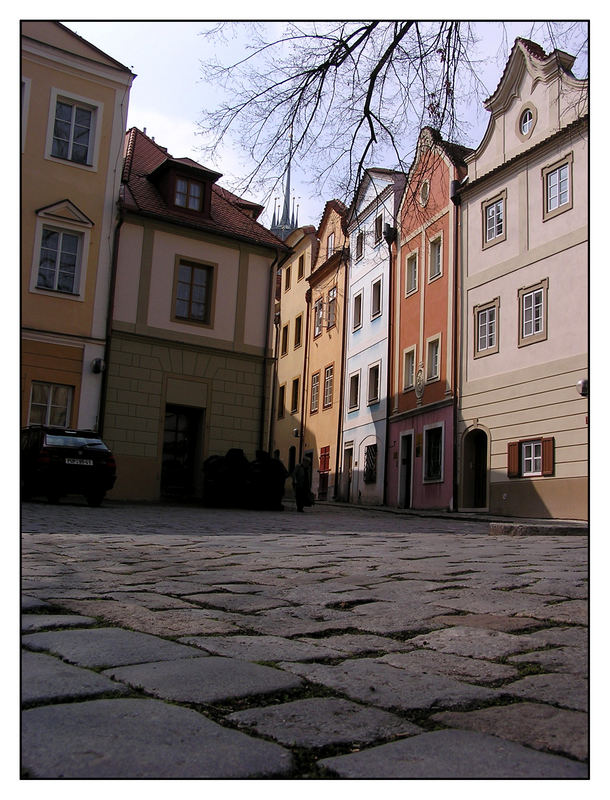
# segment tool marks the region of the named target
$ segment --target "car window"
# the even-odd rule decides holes
[[[108,449],[104,443],[100,439],[72,436],[66,436],[54,434],[45,434],[45,444],[48,446],[53,446],[79,448],[86,447],[93,447],[101,449]]]

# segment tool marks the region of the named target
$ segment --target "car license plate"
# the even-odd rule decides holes
[[[67,458],[65,460],[66,464],[74,465],[93,466],[93,460],[91,459]]]

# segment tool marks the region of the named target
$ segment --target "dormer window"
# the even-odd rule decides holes
[[[175,205],[189,210],[198,211],[202,211],[203,186],[200,182],[177,177],[175,187],[175,197],[174,199]]]

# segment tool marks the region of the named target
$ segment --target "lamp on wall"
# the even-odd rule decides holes
[[[98,374],[102,373],[105,369],[105,361],[101,358],[94,358],[91,363],[91,369],[94,374]]]
[[[589,391],[589,379],[582,379],[577,382],[576,386],[579,393],[582,397],[588,397]]]

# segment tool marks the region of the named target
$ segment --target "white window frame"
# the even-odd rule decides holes
[[[476,358],[493,354],[499,352],[499,315],[500,299],[499,297],[490,302],[483,304],[474,307],[474,357]],[[483,332],[484,336],[482,347],[482,328],[486,328]],[[492,324],[493,333],[490,333],[490,320]],[[493,341],[490,340],[493,334]],[[489,319],[493,316],[493,320]]]
[[[548,335],[547,325],[548,315],[548,277],[536,284],[518,290],[519,316],[518,345],[520,347],[546,340]],[[531,319],[526,320],[527,304],[530,298],[532,299],[531,308]],[[535,314],[538,307],[539,313]],[[527,326],[531,325],[531,329]]]
[[[371,320],[376,319],[383,315],[383,287],[382,276],[379,276],[378,278],[371,282]],[[376,288],[378,285],[378,309],[375,308],[375,300]]]
[[[333,255],[334,251],[334,245],[335,235],[332,231],[327,238],[327,251],[326,258],[329,259]]]
[[[416,363],[416,344],[403,350],[403,391],[408,391],[415,388]],[[411,367],[409,371],[407,368],[407,361],[408,357],[411,361]]]
[[[357,370],[349,375],[348,384],[348,411],[351,412],[359,409],[360,405],[360,370]],[[355,403],[352,403],[352,387],[354,384],[356,388],[355,393]]]
[[[562,159],[542,169],[543,189],[543,221],[550,219],[566,211],[570,210],[573,206],[573,154],[569,153]],[[557,204],[551,207],[551,200],[550,181],[553,176],[558,176],[557,183]],[[561,188],[561,180],[565,180],[567,186],[565,199],[561,202],[562,193]],[[561,171],[565,171],[565,178],[561,179]]]
[[[370,406],[379,403],[381,398],[381,360],[368,366],[367,397],[367,405]],[[374,395],[371,393],[372,385],[371,377],[375,370],[377,374],[377,381],[376,392]]]
[[[329,329],[336,326],[337,298],[337,287],[335,286],[330,289],[328,293],[327,308],[328,315],[327,324],[327,329]]]
[[[379,245],[383,239],[383,213],[381,212],[375,216],[373,220],[373,238],[375,246]],[[379,236],[377,236],[377,222],[379,219]]]
[[[103,106],[102,102],[64,91],[53,86],[50,91],[50,101],[48,123],[44,157],[48,160],[89,171],[97,171],[100,147]],[[57,157],[52,154],[56,108],[58,100],[74,105],[84,107],[91,111],[93,115],[91,129],[91,140],[89,144],[87,162],[82,163],[63,158]]]
[[[419,259],[417,250],[416,250],[408,254],[405,265],[405,297],[409,296],[417,292],[418,288],[418,263]],[[415,285],[410,288],[410,277],[411,271],[414,276],[413,284]],[[409,266],[413,263],[413,267]]]
[[[39,424],[46,425],[57,424],[65,427],[69,427],[74,399],[74,386],[62,384],[58,384],[46,381],[33,380],[30,389],[30,401],[28,411],[28,424]],[[50,389],[44,415],[44,420],[41,422],[32,423],[32,406],[34,390],[35,385],[40,385],[48,387]],[[65,423],[55,423],[50,418],[52,408],[63,408],[63,406],[54,406],[52,402],[54,391],[59,388],[68,390],[67,397],[67,404],[65,408]]]
[[[445,437],[444,422],[439,422],[423,426],[423,449],[422,472],[422,482],[428,484],[433,483],[442,483],[444,480],[444,461]],[[431,430],[436,430],[441,429],[440,452],[440,475],[437,477],[428,475],[428,435]]]
[[[362,328],[363,322],[363,290],[359,290],[353,297],[352,310],[352,331],[356,331]],[[356,321],[356,306],[357,300],[359,307],[359,319],[360,320]]]
[[[361,229],[355,232],[354,245],[354,257],[355,261],[360,261],[364,257],[365,249],[365,240],[364,233]],[[358,243],[361,242],[361,250],[358,254]]]
[[[426,382],[429,383],[440,380],[441,374],[441,335],[440,333],[426,339],[426,360],[425,364],[426,374]],[[431,370],[431,346],[436,345],[437,349],[436,362],[436,371]]]
[[[542,476],[542,440],[539,439],[521,442],[520,454],[521,466],[521,474],[523,477],[534,476]]]
[[[91,223],[78,224],[65,221],[63,217],[46,215],[44,211],[39,213],[35,230],[31,276],[29,289],[32,293],[63,298],[79,302],[83,302],[85,298],[85,292],[87,268],[90,247]],[[77,266],[74,291],[70,292],[37,286],[43,235],[45,229],[68,233],[79,237],[79,250],[77,260]]]
[[[323,403],[323,408],[328,408],[332,406],[334,389],[334,364],[325,366],[324,371]]]
[[[313,414],[318,412],[319,408],[319,398],[320,376],[320,372],[318,371],[313,373],[311,377],[311,392],[310,413]]]
[[[429,245],[428,281],[431,282],[441,277],[443,273],[443,238],[441,233],[430,240]],[[432,272],[433,264],[436,268],[436,262],[438,260],[438,272]],[[438,259],[432,256],[438,251]]]
[[[323,298],[319,297],[314,304],[313,310],[314,320],[314,338],[316,338],[322,334],[323,320],[324,305]]]

